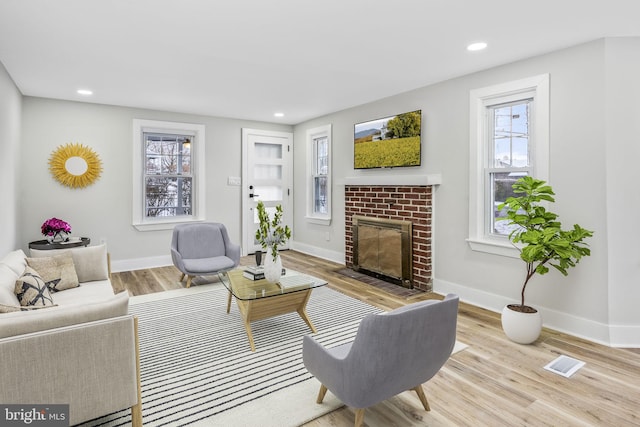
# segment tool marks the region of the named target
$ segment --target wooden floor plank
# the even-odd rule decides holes
[[[432,410],[425,412],[415,392],[408,391],[365,410],[365,425],[370,427],[411,426],[640,426],[640,349],[615,349],[545,328],[539,340],[530,345],[519,345],[508,340],[502,332],[499,314],[461,302],[459,309],[457,339],[470,347],[451,357],[440,372],[423,386]],[[443,297],[432,293],[403,298],[337,273],[342,265],[293,251],[282,251],[283,267],[304,272],[328,280],[330,288],[385,310],[389,310],[417,301]],[[171,266],[137,271],[112,273],[112,282],[115,290],[126,289],[132,296],[185,287],[178,270]],[[547,371],[542,368],[561,353],[585,361],[585,367],[568,379]],[[353,426],[355,416],[353,408],[343,407],[304,425],[308,427]],[[241,258],[241,265],[255,264],[254,256]],[[216,278],[195,278],[193,287]],[[308,396],[311,402],[315,402],[316,394]]]

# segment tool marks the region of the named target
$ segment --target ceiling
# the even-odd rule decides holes
[[[562,0],[515,1],[511,0],[113,0],[1,0],[0,5],[0,60],[24,95],[244,119],[295,124],[330,113],[470,73],[604,37],[640,36],[640,0]],[[469,53],[465,46],[476,41],[488,42],[488,49]],[[83,87],[94,92],[85,98],[75,92]],[[273,116],[275,112],[285,113],[280,119]]]

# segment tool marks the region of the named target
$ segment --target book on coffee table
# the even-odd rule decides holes
[[[249,266],[244,269],[243,273],[243,277],[252,280],[259,280],[265,278],[264,271],[264,266]],[[285,275],[286,269],[282,267],[282,275]]]

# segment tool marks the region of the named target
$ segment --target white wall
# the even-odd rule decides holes
[[[18,232],[20,221],[18,215],[18,163],[19,159],[21,111],[22,107],[22,96],[1,62],[0,65],[0,224],[2,224],[2,237],[0,241],[0,259],[19,245]]]
[[[640,38],[616,38],[606,40],[606,77],[605,84],[607,96],[605,105],[607,134],[604,142],[606,149],[607,194],[606,198],[609,260],[608,264],[609,320],[611,327],[611,342],[618,345],[639,340],[640,333],[638,329],[640,313],[636,305],[640,299],[640,234],[637,225],[640,201],[637,185],[640,180],[640,169],[637,164],[640,157],[640,106],[638,102],[640,98]]]
[[[22,160],[20,169],[21,193],[20,208],[22,220],[20,241],[18,245],[26,249],[29,241],[41,239],[40,226],[45,219],[55,216],[71,223],[73,236],[89,236],[95,244],[106,238],[114,271],[171,263],[169,253],[171,230],[139,232],[132,225],[132,122],[134,118],[198,123],[206,125],[206,219],[224,223],[228,228],[231,238],[240,244],[241,238],[241,186],[227,186],[227,176],[241,176],[241,127],[275,130],[291,131],[291,127],[264,123],[83,103],[28,97],[23,99]],[[48,169],[48,159],[57,146],[75,141],[91,147],[103,161],[103,174],[97,182],[87,188],[73,189],[63,186],[53,179]]]
[[[328,227],[306,224],[304,217],[304,203],[296,186],[294,227],[297,247],[312,253],[319,251],[341,254],[344,250],[344,190],[340,183],[341,177],[363,174],[442,174],[442,185],[435,191],[434,242],[434,285],[437,292],[457,292],[463,300],[497,311],[505,304],[517,300],[524,275],[524,266],[521,260],[472,251],[466,241],[468,233],[469,159],[469,90],[546,73],[550,74],[551,123],[550,136],[550,183],[557,194],[554,208],[567,228],[577,223],[596,232],[590,243],[592,256],[584,259],[566,278],[555,271],[536,277],[527,290],[527,302],[541,310],[547,326],[601,342],[619,345],[640,345],[640,311],[634,310],[624,292],[637,296],[638,268],[640,257],[633,243],[638,241],[636,232],[627,232],[634,219],[633,210],[625,207],[624,199],[633,198],[638,205],[636,192],[632,186],[637,173],[631,164],[637,157],[625,156],[630,168],[622,171],[617,166],[621,151],[636,153],[638,132],[628,125],[638,118],[637,92],[640,87],[631,76],[638,75],[640,55],[636,40],[598,41],[582,45],[451,80],[322,117],[296,126],[294,131],[296,164],[305,165],[306,149],[303,143],[306,129],[329,123],[333,124],[333,214],[335,221]],[[423,165],[418,168],[371,171],[353,171],[353,125],[357,122],[422,108],[423,118]],[[609,335],[617,323],[627,325],[626,340],[612,340]],[[628,256],[610,264],[612,244]],[[295,183],[305,182],[304,168],[295,168]],[[610,113],[608,109],[626,93],[628,97]],[[615,237],[608,231],[614,221],[617,226]],[[325,239],[326,231],[332,236],[328,243]],[[610,178],[617,180],[614,184],[607,183]]]

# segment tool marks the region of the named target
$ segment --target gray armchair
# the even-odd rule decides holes
[[[206,223],[181,224],[174,227],[171,246],[171,254],[174,265],[182,272],[181,281],[188,275],[186,287],[190,287],[192,279],[196,276],[210,275],[222,271],[231,269],[238,265],[240,260],[240,246],[231,242],[225,226],[220,223],[204,222]]]
[[[404,391],[412,389],[417,393],[425,409],[429,411],[429,405],[421,385],[433,377],[448,359],[455,345],[458,307],[458,295],[448,294],[443,301],[433,300],[414,303],[380,315],[372,314],[363,318],[353,342],[330,348],[325,348],[309,335],[303,337],[303,360],[306,368],[322,383],[316,403],[321,403],[328,388],[342,402],[356,409],[355,426],[363,425],[364,409]]]

